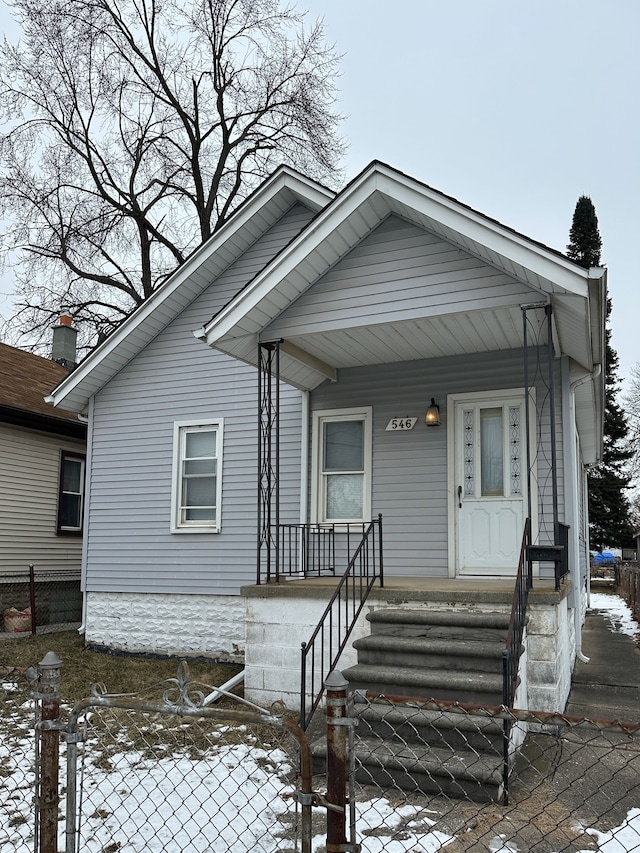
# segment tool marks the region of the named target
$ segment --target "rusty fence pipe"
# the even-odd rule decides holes
[[[347,693],[348,683],[341,673],[335,670],[330,673],[325,682],[326,696],[327,752],[327,792],[326,797],[328,805],[327,818],[327,840],[326,847],[327,853],[342,853],[347,849],[346,828],[346,820],[347,746]]]
[[[60,674],[62,662],[54,652],[49,651],[39,665],[39,674],[38,691],[41,702],[41,730],[39,739],[40,751],[39,759],[40,767],[40,783],[38,793],[39,830],[39,853],[58,853],[58,842],[59,768],[59,729],[52,725],[60,720]]]
[[[31,616],[31,632],[32,636],[36,636],[36,605],[35,582],[35,573],[34,564],[29,564],[29,593]]]

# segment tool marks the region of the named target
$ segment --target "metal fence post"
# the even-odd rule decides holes
[[[34,564],[29,564],[29,592],[31,616],[31,632],[32,636],[36,636],[36,604],[35,581],[35,573]]]
[[[49,651],[39,664],[39,675],[38,690],[41,701],[41,731],[39,741],[40,784],[38,794],[39,826],[40,830],[39,843],[39,853],[58,853],[59,755],[59,729],[51,723],[60,719],[60,671],[62,662],[54,652]]]
[[[327,853],[341,853],[347,849],[346,828],[346,820],[347,744],[347,693],[348,683],[341,673],[335,670],[330,673],[325,682],[326,696],[327,750],[327,790],[326,799],[328,804],[327,817],[327,840],[326,847]]]

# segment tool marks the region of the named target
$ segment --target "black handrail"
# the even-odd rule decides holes
[[[555,545],[561,548],[559,560],[555,562],[555,590],[559,591],[562,584],[569,573],[569,562],[568,558],[569,552],[569,526],[559,522],[555,526],[555,535],[554,537]]]
[[[307,643],[301,644],[300,726],[306,731],[323,693],[325,679],[334,668],[347,643],[357,619],[376,580],[383,586],[384,580],[383,569],[382,515],[365,526],[362,537],[323,614]],[[307,713],[307,696],[312,699]]]
[[[518,682],[519,663],[523,648],[522,646],[525,626],[529,591],[532,587],[532,564],[529,558],[530,532],[530,519],[526,519],[521,547],[506,643],[503,653],[503,705],[508,709],[513,709]],[[503,803],[508,806],[509,748],[512,721],[506,718],[503,722]]]

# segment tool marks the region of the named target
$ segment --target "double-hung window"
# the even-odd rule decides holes
[[[179,422],[174,425],[173,490],[172,501],[172,532],[219,532],[220,520],[222,485],[221,480],[222,442],[222,419],[207,423]]]
[[[368,521],[371,515],[371,407],[351,409],[320,411],[314,413],[313,428],[313,453],[314,463],[312,473],[313,500],[312,513],[316,521],[321,523]]]
[[[57,533],[62,534],[80,534],[82,530],[85,474],[85,455],[61,450],[58,503]]]

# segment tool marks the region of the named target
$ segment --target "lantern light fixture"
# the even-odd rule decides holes
[[[440,411],[439,406],[435,403],[435,399],[431,397],[431,402],[427,410],[425,417],[425,422],[427,426],[440,426]]]

